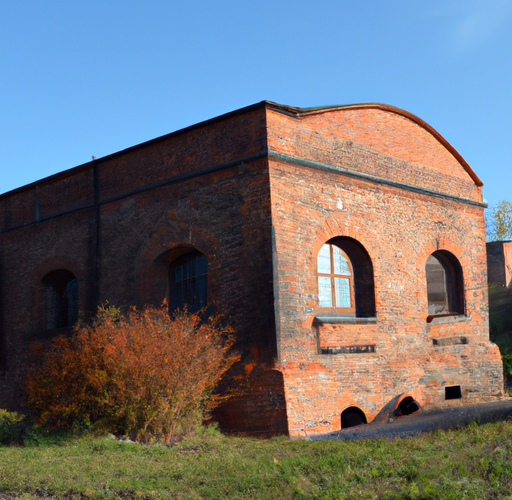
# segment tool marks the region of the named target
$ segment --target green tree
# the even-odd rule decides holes
[[[511,201],[501,200],[490,211],[486,220],[487,228],[487,237],[488,241],[497,241],[512,240],[512,205]]]

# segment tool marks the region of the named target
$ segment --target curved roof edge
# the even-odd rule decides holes
[[[482,187],[483,183],[470,166],[458,152],[443,136],[427,123],[415,115],[400,108],[394,106],[378,103],[366,103],[343,105],[339,105],[305,108],[301,108],[279,104],[271,101],[263,101],[270,107],[278,111],[298,117],[329,112],[332,111],[354,109],[378,109],[397,114],[409,119],[423,128],[438,140],[460,163],[478,187]]]

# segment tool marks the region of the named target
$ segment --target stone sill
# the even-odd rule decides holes
[[[470,314],[469,316],[458,314],[453,314],[449,315],[438,315],[440,316],[433,315],[429,315],[426,320],[427,323],[434,324],[442,324],[449,323],[466,322],[471,321],[472,317]]]
[[[375,324],[377,321],[377,317],[359,317],[339,315],[327,315],[321,315],[315,316],[315,322],[325,324]]]

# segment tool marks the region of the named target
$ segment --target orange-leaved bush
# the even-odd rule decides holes
[[[28,405],[37,424],[53,428],[69,429],[82,423],[99,425],[113,432],[122,433],[138,440],[156,438],[168,442],[178,433],[184,433],[202,421],[214,407],[230,395],[215,394],[214,389],[226,372],[240,357],[231,350],[235,340],[233,329],[223,325],[219,315],[204,318],[201,313],[177,311],[171,318],[166,309],[146,308],[141,311],[132,308],[125,317],[114,308],[99,308],[97,317],[91,326],[79,325],[71,336],[55,338],[48,347],[38,344],[33,347],[43,358],[29,373],[26,386]]]

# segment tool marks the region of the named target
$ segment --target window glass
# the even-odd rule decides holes
[[[67,303],[67,324],[70,326],[75,324],[78,320],[78,283],[77,279],[73,279],[69,281],[66,287]]]
[[[327,274],[331,273],[330,245],[324,244],[320,250],[317,260],[317,271],[320,273],[325,273]]]
[[[336,307],[345,308],[350,308],[351,304],[350,281],[346,278],[338,278],[334,278],[335,287]]]
[[[318,305],[321,307],[338,309],[341,313],[354,314],[353,299],[353,287],[351,266],[347,256],[340,248],[335,245],[329,244],[324,244],[319,251],[317,259]]]
[[[351,275],[351,274],[347,260],[338,247],[332,245],[333,255],[333,260],[334,274]]]
[[[320,309],[317,314],[323,315],[338,314],[348,316],[375,318],[376,314],[373,266],[370,256],[364,247],[357,241],[352,238],[343,236],[338,236],[331,239],[320,247],[316,260],[317,305]]]
[[[331,278],[319,276],[318,279],[318,298],[320,307],[332,307],[332,297],[331,282]]]
[[[178,309],[183,309],[186,305],[190,312],[195,312],[207,305],[207,291],[208,261],[206,256],[199,252],[194,251],[179,258],[171,264],[169,271],[169,287],[170,291],[169,304],[169,309],[171,313]]]
[[[441,314],[449,312],[448,307],[448,300],[446,276],[446,272],[442,264],[434,255],[430,255],[427,261],[426,267],[427,281],[428,309],[429,314]]]

